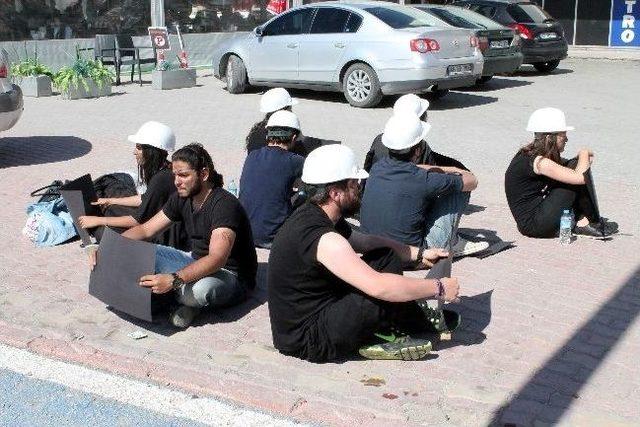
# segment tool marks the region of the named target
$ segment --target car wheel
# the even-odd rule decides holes
[[[555,61],[542,62],[534,63],[533,65],[538,71],[543,73],[547,73],[552,71],[558,67],[560,61],[559,60],[555,60]]]
[[[357,63],[350,66],[345,73],[343,81],[343,90],[345,97],[350,104],[355,107],[366,108],[376,106],[381,100],[383,96],[377,76],[374,70],[368,65],[361,63]]]
[[[248,85],[247,80],[247,74],[245,66],[242,60],[238,56],[232,55],[228,58],[226,73],[226,77],[227,89],[229,93],[237,94],[242,93],[245,91]]]
[[[493,75],[489,75],[491,76],[483,76],[479,78],[476,82],[476,84],[483,84],[489,81],[493,78]]]

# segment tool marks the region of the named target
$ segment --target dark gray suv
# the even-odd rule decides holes
[[[455,5],[464,7],[488,17],[515,30],[522,39],[522,52],[524,56],[523,64],[532,64],[539,72],[549,72],[555,69],[561,60],[567,57],[568,45],[564,37],[564,31],[561,24],[535,3],[524,0],[463,0],[455,2]]]

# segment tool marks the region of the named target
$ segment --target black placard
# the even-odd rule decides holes
[[[155,270],[155,262],[156,246],[150,243],[128,239],[118,234],[109,228],[105,228],[97,255],[98,261],[91,274],[89,285],[89,294],[117,310],[146,321],[152,322],[153,306],[153,295],[150,289],[139,286],[139,280],[143,275],[154,274]]]
[[[60,188],[60,193],[64,199],[72,218],[76,229],[82,241],[83,245],[87,245],[92,243],[91,237],[86,230],[79,226],[78,217],[86,215],[95,216],[102,216],[98,208],[90,203],[97,201],[97,196],[90,174],[87,174],[67,183]]]

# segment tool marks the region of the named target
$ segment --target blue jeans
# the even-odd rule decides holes
[[[247,286],[239,280],[234,272],[222,268],[212,275],[200,279],[193,283],[188,283],[176,292],[176,298],[180,304],[192,307],[223,307],[237,304],[245,300],[247,296]],[[171,247],[156,245],[156,274],[163,274],[173,273],[196,261],[191,254]]]
[[[428,248],[447,248],[450,240],[454,239],[453,244],[457,241],[456,235],[452,236],[452,230],[457,235],[458,224],[461,216],[469,204],[470,196],[470,192],[459,192],[439,197],[426,212],[426,220],[425,224],[427,233],[425,237],[425,242]]]

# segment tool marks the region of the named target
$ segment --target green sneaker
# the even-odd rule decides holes
[[[387,342],[365,346],[359,348],[359,354],[367,359],[378,360],[404,360],[406,361],[422,359],[428,355],[432,348],[431,342],[427,340],[412,338],[408,336],[402,336],[391,342]]]

